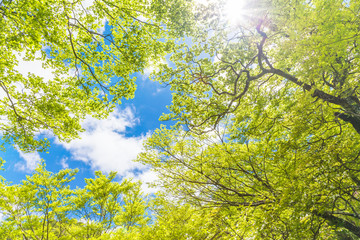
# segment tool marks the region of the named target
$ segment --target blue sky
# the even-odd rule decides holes
[[[33,172],[40,160],[44,158],[48,171],[57,172],[61,169],[65,168],[80,169],[71,187],[84,187],[84,178],[90,178],[94,177],[94,171],[100,170],[106,173],[113,171],[118,171],[119,180],[124,177],[128,177],[145,182],[153,181],[156,177],[147,167],[133,161],[141,150],[144,140],[157,128],[162,124],[170,125],[172,123],[160,122],[158,120],[162,113],[168,112],[166,105],[171,105],[171,93],[169,87],[165,87],[156,82],[151,81],[148,77],[150,69],[145,69],[145,75],[135,74],[137,77],[137,88],[134,99],[124,100],[107,119],[102,120],[98,120],[91,118],[87,118],[82,124],[86,131],[80,135],[82,139],[76,139],[68,143],[59,142],[54,136],[46,136],[50,141],[50,147],[47,153],[23,153],[19,151],[11,146],[6,146],[6,152],[0,152],[0,156],[6,161],[1,174],[6,180],[16,184]],[[16,69],[25,76],[30,72],[45,79],[54,78],[51,69],[43,69],[41,61],[37,60],[31,61],[23,61],[20,54],[19,63]],[[106,34],[110,29],[107,25],[102,29],[98,29]],[[92,0],[85,0],[83,4],[86,7],[91,5]]]
[[[161,122],[157,121],[163,112],[168,112],[166,105],[170,105],[171,101],[171,93],[168,87],[161,86],[159,83],[151,81],[148,77],[149,70],[146,70],[144,75],[136,74],[137,78],[137,88],[134,99],[124,100],[107,119],[101,120],[88,118],[81,124],[87,131],[81,134],[81,139],[76,139],[68,143],[61,143],[55,137],[50,137],[51,145],[47,153],[22,153],[15,149],[11,146],[7,146],[6,152],[1,152],[1,156],[6,162],[4,166],[4,170],[1,174],[6,180],[15,184],[19,182],[32,172],[41,158],[44,159],[48,170],[56,172],[64,168],[78,168],[79,171],[71,187],[84,187],[84,178],[90,178],[94,177],[94,171],[99,170],[104,172],[117,171],[119,176],[118,180],[124,177],[128,177],[145,182],[149,182],[155,179],[155,174],[150,171],[147,167],[132,161],[141,150],[143,141],[157,128],[162,124],[166,124],[170,125],[171,123]],[[43,77],[51,77],[51,70],[47,70],[42,69],[40,61],[27,62],[20,61],[19,68],[24,75],[30,72],[39,74],[43,74]],[[145,191],[149,190],[144,186]]]
[[[84,187],[84,178],[93,178],[95,170],[100,170],[104,172],[117,171],[119,181],[124,177],[131,178],[145,182],[153,181],[156,177],[147,167],[133,161],[142,149],[143,141],[157,128],[162,124],[170,125],[171,123],[157,121],[163,112],[168,112],[166,105],[171,105],[171,94],[170,89],[150,80],[149,75],[152,67],[145,69],[144,74],[134,73],[137,78],[137,89],[135,93],[135,98],[127,100],[123,99],[121,105],[117,106],[107,119],[99,120],[89,117],[81,124],[86,131],[80,134],[81,139],[76,139],[68,143],[60,142],[53,136],[46,136],[50,141],[50,147],[47,153],[24,153],[9,145],[6,146],[6,152],[0,152],[0,156],[6,161],[0,174],[8,181],[16,184],[32,173],[41,159],[45,160],[47,170],[55,173],[64,168],[80,169],[75,180],[71,183],[72,187]],[[28,61],[23,61],[21,53],[18,58],[19,63],[16,69],[25,76],[31,73],[47,79],[53,78],[52,69],[44,69],[40,60]],[[97,29],[105,34],[110,33],[110,27],[106,24],[103,29]],[[92,0],[84,0],[85,7],[91,5]],[[144,185],[144,190],[149,190]],[[43,50],[48,51],[45,46]]]

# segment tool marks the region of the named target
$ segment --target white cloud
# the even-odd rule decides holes
[[[136,175],[133,173],[128,174],[126,177],[129,178],[133,179],[133,181],[138,181],[138,180],[142,182],[142,191],[146,194],[151,194],[156,192],[160,190],[160,188],[155,186],[152,186],[151,184],[156,182],[159,178],[156,172],[155,172],[150,169],[145,169],[147,170],[143,170],[140,174]]]
[[[147,22],[150,20],[148,18],[142,15],[141,15],[137,17],[136,18],[142,22]]]
[[[41,160],[41,158],[38,152],[25,153],[20,150],[17,149],[19,156],[26,162],[19,162],[15,164],[15,168],[16,168],[21,171],[23,171],[29,173],[35,170],[35,169],[40,162]]]
[[[69,168],[69,164],[67,163],[68,159],[67,157],[63,157],[60,161],[60,165],[61,165],[63,169]]]
[[[44,61],[38,59],[41,57],[41,52],[39,51],[35,53],[35,59],[31,61],[26,61],[22,59],[25,57],[25,52],[13,52],[17,58],[18,64],[14,65],[14,69],[24,76],[28,76],[28,74],[33,74],[40,77],[44,78],[45,83],[49,80],[54,78],[55,76],[53,73],[54,69],[48,68],[44,68],[43,65]],[[27,88],[26,90],[21,82],[14,82],[11,86],[15,86],[16,90],[20,92],[27,92]],[[1,88],[0,89],[0,99],[4,99],[7,95],[5,91]],[[48,47],[44,47],[44,50],[48,49]],[[15,99],[12,100],[16,103]]]
[[[94,169],[100,170],[106,173],[113,171],[117,171],[120,176],[130,176],[132,171],[142,171],[145,167],[141,164],[133,161],[142,149],[143,140],[148,136],[129,137],[125,136],[126,129],[129,128],[134,127],[139,121],[134,115],[132,110],[129,107],[124,110],[115,109],[107,119],[98,120],[90,117],[85,120],[82,125],[86,131],[80,134],[80,139],[76,139],[68,143],[58,142],[56,143],[61,145],[71,153],[73,159],[82,161],[88,164]]]
[[[48,68],[44,68],[43,65],[44,62],[41,60],[35,59],[31,61],[26,61],[22,58],[26,55],[23,53],[18,53],[17,56],[18,64],[13,68],[23,75],[26,76],[30,73],[34,74],[40,77],[43,77],[45,81],[48,80],[52,79],[56,76],[53,73],[53,69]],[[39,51],[35,53],[35,58],[39,58],[41,55],[40,51]]]

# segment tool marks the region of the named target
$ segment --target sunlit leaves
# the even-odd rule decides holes
[[[113,181],[117,174],[111,173],[107,176],[97,171],[95,179],[86,179],[86,186],[82,189],[71,189],[69,183],[73,180],[77,170],[66,169],[54,174],[45,169],[45,164],[41,163],[31,176],[18,185],[12,185],[2,180],[1,185],[1,193],[0,210],[2,217],[0,228],[1,236],[16,239],[23,236],[29,239],[74,239],[95,239],[116,235],[116,230],[130,235],[148,222],[145,197],[140,190],[140,184],[125,180],[120,183]]]
[[[175,120],[178,124],[172,129],[160,128],[147,142],[147,151],[140,156],[139,160],[152,166],[160,175],[160,185],[176,198],[204,210],[208,208],[222,209],[226,206],[230,208],[229,215],[233,214],[232,223],[244,231],[244,237],[259,239],[329,239],[344,236],[360,236],[358,187],[359,144],[360,104],[358,97],[359,38],[357,31],[359,24],[359,4],[355,1],[276,1],[249,1],[247,20],[231,26],[222,12],[225,1],[216,1],[200,6],[196,16],[198,21],[186,44],[179,45],[170,58],[176,67],[163,66],[155,78],[161,82],[170,85],[174,92],[169,114],[162,116],[163,120]]]
[[[48,142],[36,136],[40,131],[48,130],[65,142],[76,137],[81,130],[80,122],[87,114],[100,118],[106,117],[116,104],[121,103],[121,99],[133,98],[136,87],[134,73],[143,72],[148,62],[155,62],[162,59],[174,39],[189,31],[191,24],[180,17],[188,12],[189,4],[184,0],[168,1],[164,4],[160,1],[120,1],[107,0],[86,2],[82,1],[52,1],[4,1],[0,2],[1,26],[0,48],[3,56],[0,65],[0,76],[1,98],[0,102],[1,132],[5,141],[16,144],[23,150],[45,150]],[[17,65],[24,61],[34,60],[42,61],[44,69],[37,70],[52,72],[53,78],[42,78],[35,74],[22,74]],[[173,22],[183,22],[182,26],[170,23],[170,17]]]

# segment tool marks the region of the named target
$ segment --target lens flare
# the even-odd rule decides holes
[[[255,12],[259,10],[258,6],[261,0],[194,0],[196,4],[204,6],[208,6],[212,4],[222,3],[222,16],[229,24],[233,26],[238,25],[246,25],[253,21]]]
[[[246,20],[247,15],[246,2],[246,0],[227,0],[225,4],[225,9],[224,7],[225,12],[224,13],[230,24],[239,24],[244,23],[247,19]]]

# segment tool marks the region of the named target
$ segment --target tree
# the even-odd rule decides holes
[[[157,193],[157,197],[151,200],[151,211],[153,219],[153,222],[140,230],[141,235],[137,238],[132,239],[165,239],[163,240],[172,239],[194,239],[199,240],[222,239],[230,239],[235,235],[234,231],[227,231],[229,215],[223,213],[223,211],[205,211],[195,208],[189,204],[184,204],[168,199],[167,194],[161,193]]]
[[[164,66],[155,77],[158,81],[170,85],[173,92],[173,103],[169,108],[172,113],[162,116],[163,120],[176,120],[178,125],[170,129],[162,127],[147,141],[147,150],[138,159],[152,167],[161,175],[161,184],[172,195],[200,208],[228,208],[238,230],[245,232],[244,238],[249,237],[260,239],[324,239],[360,237],[359,198],[359,151],[360,147],[359,122],[360,118],[358,93],[359,39],[358,32],[360,4],[356,1],[331,0],[299,1],[266,0],[247,3],[242,20],[231,26],[223,11],[224,1],[212,1],[207,5],[199,5],[195,17],[198,24],[189,37],[190,45],[183,44],[170,56],[176,67]]]
[[[122,98],[132,98],[136,87],[134,73],[143,71],[150,62],[157,62],[172,44],[172,40],[184,34],[188,27],[183,19],[188,11],[188,3],[182,0],[170,1],[115,1],[111,0],[79,1],[66,0],[36,1],[6,0],[0,2],[0,29],[2,33],[0,39],[0,48],[2,55],[0,62],[0,74],[1,102],[0,106],[1,124],[1,134],[6,142],[13,143],[23,150],[44,150],[49,143],[43,138],[39,138],[38,132],[48,130],[62,140],[69,140],[77,137],[81,130],[80,121],[87,115],[104,118]],[[16,66],[21,61],[31,61],[35,59],[42,61],[44,67],[53,72],[54,79],[45,79],[34,74],[22,75]],[[173,22],[168,22],[171,16]]]
[[[44,161],[36,168],[34,173],[19,184],[15,185],[9,183],[2,179],[0,190],[1,195],[0,202],[0,211],[2,218],[0,222],[0,235],[5,239],[89,239],[187,239],[229,239],[237,234],[235,230],[230,231],[226,228],[231,224],[231,216],[225,211],[200,211],[188,204],[177,203],[168,199],[166,195],[159,193],[155,196],[148,197],[141,192],[141,182],[132,182],[123,178],[121,183],[114,181],[116,173],[112,172],[107,176],[99,171],[95,172],[95,178],[85,179],[86,185],[82,188],[71,189],[69,185],[75,177],[77,170],[65,169],[55,173],[47,171]]]
[[[140,183],[133,183],[125,179],[121,184],[113,181],[116,176],[115,171],[106,176],[99,171],[95,172],[96,178],[94,179],[87,179],[85,180],[87,184],[84,189],[79,189],[75,192],[77,197],[74,201],[74,205],[73,212],[77,219],[80,219],[83,223],[74,236],[80,237],[85,236],[90,239],[91,238],[97,239],[105,234],[116,232],[116,228],[120,228],[119,232],[131,232],[132,228],[140,227],[146,224],[148,220],[146,214],[146,206],[145,197],[141,191],[141,187]]]
[[[3,238],[10,239],[97,239],[101,238],[108,239],[118,232],[130,235],[148,222],[146,197],[140,190],[141,184],[125,180],[120,183],[113,181],[117,173],[111,173],[107,176],[97,171],[94,179],[87,179],[85,188],[70,189],[69,183],[73,180],[77,170],[66,169],[54,174],[46,170],[44,161],[38,167],[35,172],[20,184],[12,185],[2,179],[1,186],[0,211],[3,219],[0,223],[0,233]]]

